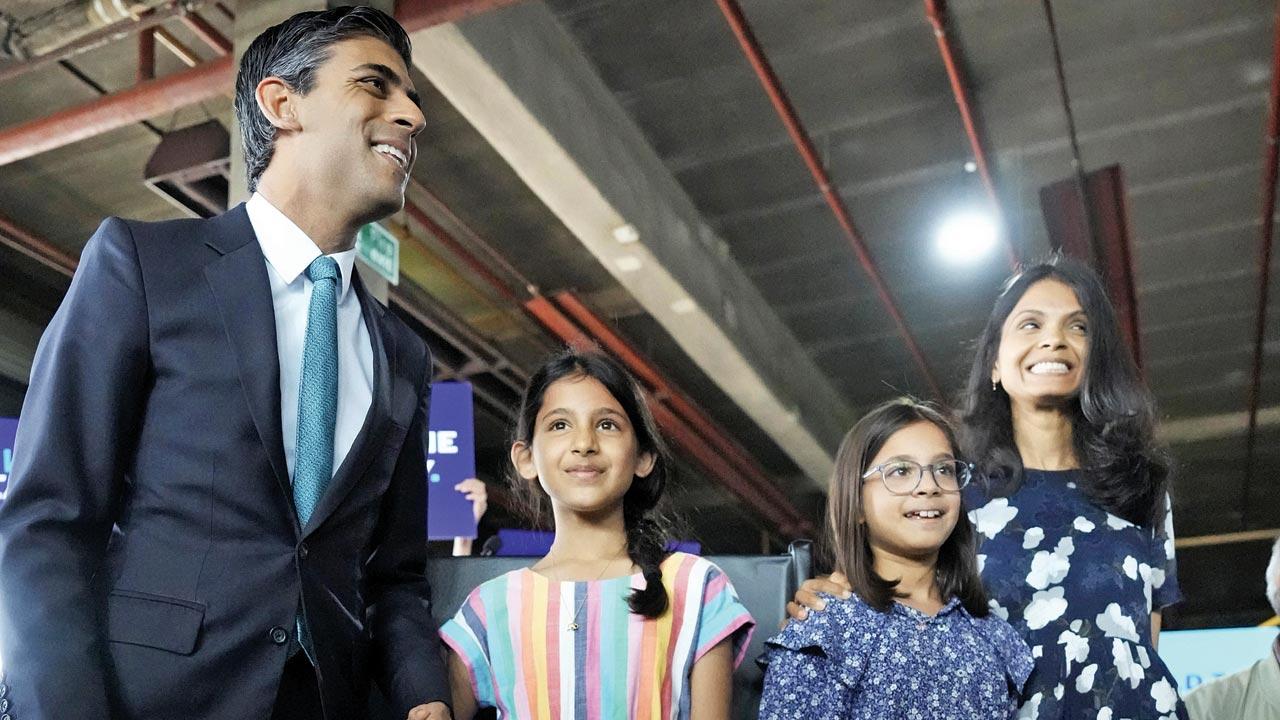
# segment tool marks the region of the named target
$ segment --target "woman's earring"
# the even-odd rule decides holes
[[[992,379],[992,383],[991,387],[993,392],[995,392],[996,391],[998,386],[997,381],[993,380]]]

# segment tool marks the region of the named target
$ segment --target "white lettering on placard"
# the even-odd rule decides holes
[[[455,445],[458,434],[457,431],[447,430],[449,431],[428,431],[429,439],[428,454],[457,454],[461,450]]]

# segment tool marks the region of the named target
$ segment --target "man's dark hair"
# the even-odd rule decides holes
[[[407,66],[411,65],[410,42],[407,34],[395,19],[378,9],[362,6],[299,13],[268,29],[255,38],[242,57],[236,81],[235,112],[240,125],[249,192],[255,191],[260,177],[272,158],[275,147],[276,130],[258,108],[255,95],[257,85],[266,77],[277,77],[298,93],[305,95],[313,89],[317,69],[330,58],[332,44],[355,37],[366,36],[384,41],[395,50]]]

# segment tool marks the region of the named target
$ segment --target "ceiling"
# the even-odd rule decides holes
[[[445,374],[470,377],[488,393],[478,416],[481,473],[495,483],[502,479],[513,390],[560,341],[523,308],[529,285],[546,295],[571,289],[751,456],[763,475],[815,524],[823,502],[810,443],[829,456],[856,413],[897,394],[933,394],[714,0],[528,0],[460,22],[449,36],[469,45],[553,141],[614,208],[675,207],[698,241],[683,245],[644,225],[640,244],[727,343],[720,347],[653,302],[640,281],[611,265],[550,187],[490,129],[517,118],[481,118],[441,65],[423,59],[414,76],[428,111],[410,199],[469,253],[496,269],[503,291],[409,212],[391,219],[403,236],[402,285],[394,305],[445,357]],[[1143,362],[1178,468],[1174,483],[1176,531],[1183,538],[1276,528],[1280,485],[1268,471],[1280,458],[1278,414],[1262,412],[1251,473],[1244,428],[1255,340],[1264,144],[1275,6],[1257,0],[1057,1],[1053,5],[1081,160],[1086,171],[1118,163],[1124,171]],[[954,394],[992,301],[1010,268],[1000,251],[961,268],[938,259],[931,245],[936,226],[949,211],[988,203],[980,175],[965,169],[974,156],[923,3],[897,0],[741,0],[742,10],[943,394]],[[1010,243],[1021,258],[1041,257],[1051,249],[1040,206],[1040,187],[1073,176],[1071,145],[1042,4],[1013,0],[951,2],[949,33],[962,58]],[[156,131],[134,124],[0,167],[0,214],[75,257],[104,215],[162,219],[178,212],[142,184],[143,166],[159,140]],[[1181,627],[1258,622],[1267,615],[1261,588],[1268,544],[1263,540],[1180,549],[1185,602],[1166,622]],[[134,85],[136,43],[126,39],[0,82],[0,130],[81,103]],[[17,415],[36,342],[67,286],[66,276],[0,247],[0,415]],[[690,533],[720,552],[757,552],[787,540],[757,509],[686,452],[675,504]],[[1274,298],[1268,311],[1259,399],[1264,410],[1280,403],[1280,337]],[[160,132],[230,115],[230,100],[225,95],[149,120]],[[24,0],[5,7],[19,21],[62,6],[56,0]],[[214,55],[180,22],[164,27],[208,61]],[[761,409],[771,402],[790,409],[794,427],[779,429]],[[571,106],[585,97],[595,114],[556,120],[553,105]],[[230,38],[233,21],[210,4],[200,14]],[[755,374],[721,370],[724,348],[740,355]],[[569,136],[572,124],[613,128],[611,137],[580,137]],[[503,59],[539,52],[557,62],[507,67]],[[610,168],[640,168],[645,181],[609,178]],[[186,67],[160,50],[158,77]],[[488,28],[501,29],[510,48],[497,47]],[[513,521],[499,508],[494,523]]]

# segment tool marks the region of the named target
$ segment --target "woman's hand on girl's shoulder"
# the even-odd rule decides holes
[[[848,599],[851,595],[852,588],[847,578],[842,573],[836,572],[828,576],[821,576],[807,580],[797,589],[793,600],[787,603],[786,609],[789,617],[782,620],[783,627],[789,619],[802,620],[806,619],[811,611],[820,611],[826,608],[826,601],[822,596],[823,594],[841,599]]]

